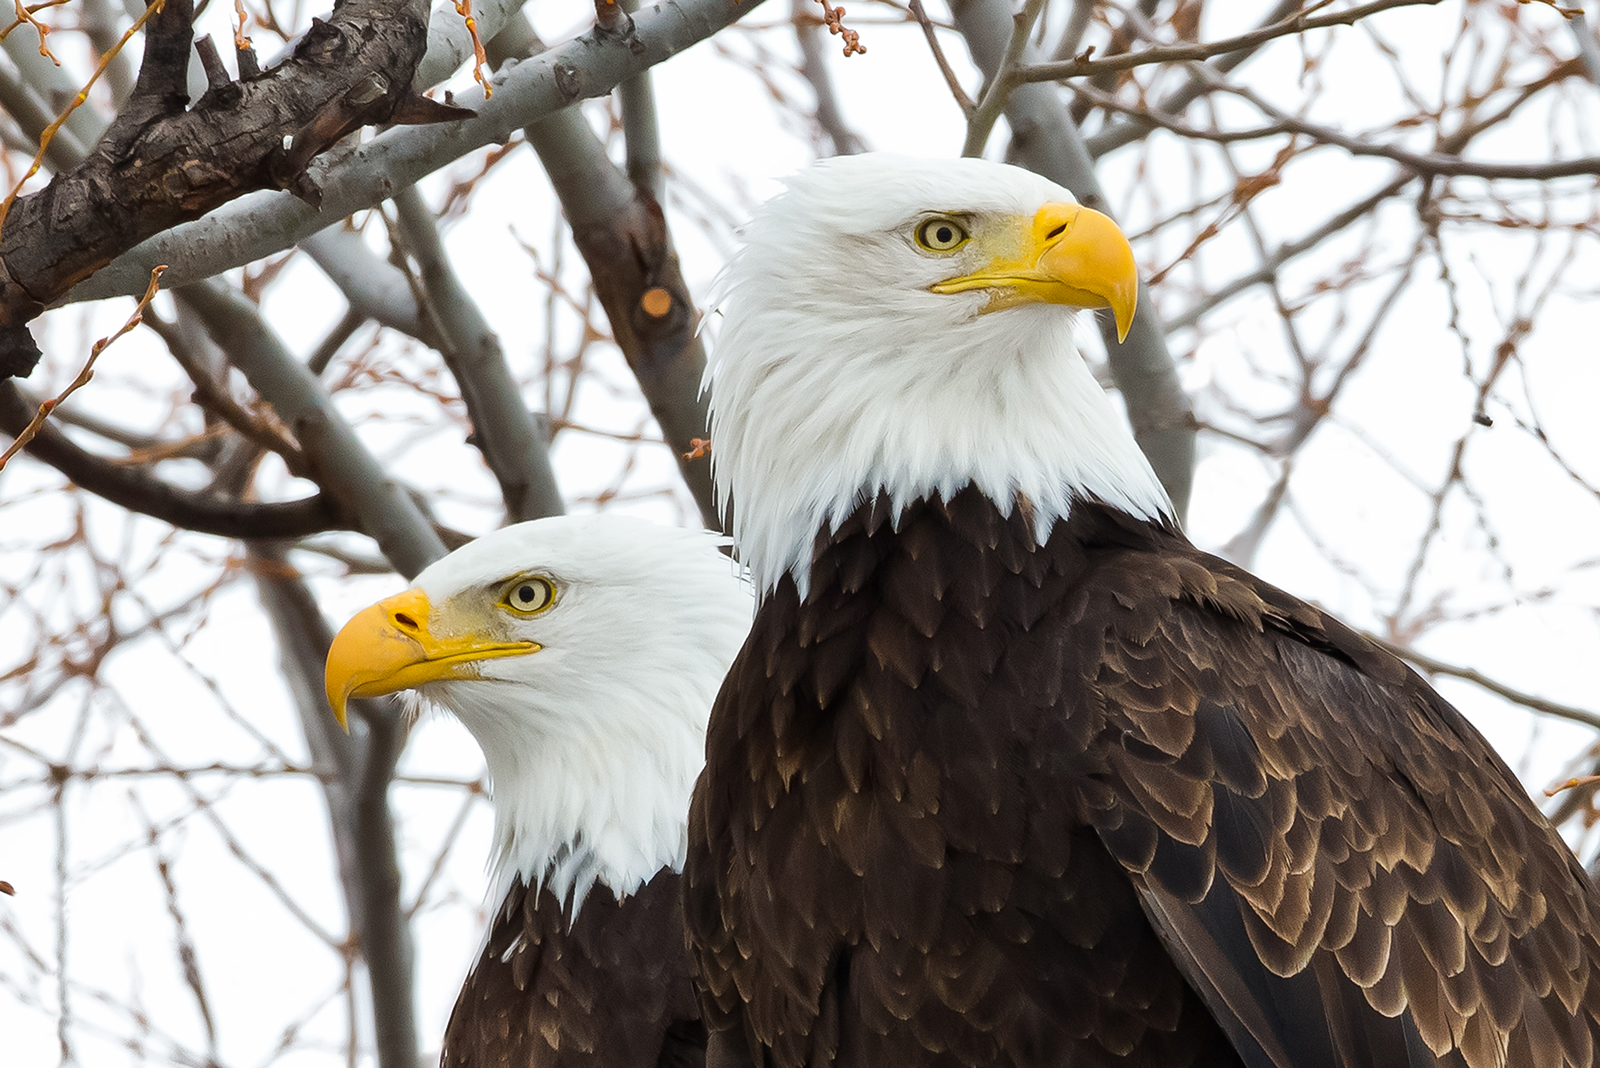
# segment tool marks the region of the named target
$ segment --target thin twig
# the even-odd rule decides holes
[[[1310,30],[1351,24],[1376,13],[1400,7],[1437,5],[1443,0],[1375,0],[1371,3],[1321,16],[1298,15],[1235,37],[1209,43],[1149,48],[1096,60],[1087,58],[1031,65],[1014,72],[1013,79],[1017,83],[1051,81],[1113,73],[1153,64],[1204,60],[1255,47],[1277,38],[1300,35]]]
[[[472,10],[472,0],[454,0],[455,10],[462,18],[470,36],[474,55],[473,66],[473,78],[482,88],[486,100],[493,96],[493,88],[485,72],[487,58],[483,44],[478,31],[478,25]]]
[[[1032,29],[1043,9],[1046,0],[1028,0],[1023,9],[1014,15],[1011,36],[999,66],[990,79],[978,103],[968,114],[968,130],[962,152],[963,156],[981,156],[994,125],[998,119],[1016,82],[1015,77],[1021,67]]]
[[[35,417],[16,437],[12,444],[0,453],[0,470],[4,469],[10,459],[33,439],[51,413],[69,396],[92,379],[95,362],[108,346],[140,324],[145,311],[157,292],[161,274],[167,269],[166,265],[158,265],[152,270],[149,285],[128,320],[114,333],[95,342],[86,362],[76,378],[57,396],[41,403]]]
[[[911,0],[907,8],[921,27],[934,58],[953,96],[963,113],[970,116],[976,105],[964,90],[938,42],[934,25],[923,7],[921,0]]]
[[[60,61],[48,47],[47,38],[52,29],[34,17],[40,11],[67,3],[70,0],[46,0],[44,2],[25,6],[21,0],[14,0],[15,19],[0,31],[0,40],[4,40],[13,31],[23,25],[33,26],[39,37],[39,55],[49,59],[57,66],[61,65]]]

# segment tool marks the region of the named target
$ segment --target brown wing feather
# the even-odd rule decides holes
[[[441,1068],[696,1068],[704,1066],[706,1037],[694,995],[685,944],[679,875],[663,868],[650,882],[619,902],[605,886],[595,886],[570,924],[559,901],[547,890],[532,892],[518,880],[496,913],[485,949],[462,989],[447,1026]]]
[[[1413,1063],[1550,1068],[1590,1066],[1600,1025],[1600,948],[1594,933],[1596,894],[1571,853],[1481,735],[1406,666],[1329,617],[1169,534],[1152,531],[1150,544],[1105,548],[1083,580],[1084,611],[1070,638],[1077,691],[1105,711],[1096,774],[1112,794],[1093,816],[1104,843],[1132,875],[1163,939],[1238,1043],[1246,1032],[1277,1066]],[[1142,820],[1154,828],[1156,847],[1131,842],[1123,827]]]
[[[686,905],[713,1029],[738,1029],[760,1063],[776,1066],[1017,1065],[1236,1068],[1240,1063],[1148,923],[1132,883],[1076,809],[1071,768],[1093,733],[1060,714],[1069,657],[1061,625],[1045,626],[1073,594],[1066,574],[981,498],[918,508],[892,528],[881,505],[869,505],[820,545],[811,593],[803,602],[786,582],[765,605],[713,711],[707,762],[691,813]]]
[[[803,601],[786,578],[767,599],[711,715],[707,765],[692,807],[685,908],[711,1029],[736,1029],[764,1065],[1139,1065],[1144,1066],[1578,1068],[1591,1064],[1600,996],[1593,891],[1569,852],[1482,738],[1405,666],[1314,609],[1191,547],[1176,533],[1085,503],[1039,547],[1020,506],[1007,517],[970,488],[948,502],[917,502],[894,519],[875,501],[817,542],[810,592]]]

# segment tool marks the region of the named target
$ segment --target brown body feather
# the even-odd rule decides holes
[[[711,715],[707,763],[691,809],[686,910],[711,1029],[735,1029],[774,1068],[804,1065],[1247,1065],[1253,1068],[1589,1067],[1600,1031],[1600,949],[1592,926],[1600,901],[1574,858],[1481,735],[1405,665],[1326,615],[1191,545],[1177,532],[1084,502],[1038,546],[1023,506],[1007,517],[971,488],[946,502],[917,502],[897,517],[869,504],[817,542],[808,597],[786,576],[767,599]]]
[[[519,879],[496,913],[487,945],[460,993],[446,1030],[441,1068],[703,1068],[706,1040],[694,994],[684,935],[680,876],[665,868],[648,883],[619,902],[606,886],[595,885],[573,922],[549,889],[533,893]]]

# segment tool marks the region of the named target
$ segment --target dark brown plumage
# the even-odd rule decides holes
[[[767,598],[712,713],[706,766],[691,807],[686,910],[710,1028],[742,1033],[765,1065],[1245,1065],[1255,1068],[1588,1067],[1600,1032],[1600,949],[1593,928],[1597,896],[1572,855],[1479,733],[1405,665],[1318,610],[1193,547],[1175,530],[1082,501],[1038,546],[1025,500],[1007,517],[970,487],[947,503],[919,501],[894,518],[880,498],[816,541],[807,598],[786,574]]]
[[[699,1018],[684,939],[680,876],[665,868],[636,893],[619,902],[603,884],[591,889],[575,921],[569,924],[561,904],[548,889],[534,894],[518,879],[494,918],[488,942],[459,996],[446,1030],[441,1068],[700,1068],[705,1062],[706,1032]]]

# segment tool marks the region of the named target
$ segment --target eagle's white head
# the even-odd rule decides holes
[[[361,611],[338,633],[328,657],[327,688],[331,706],[342,723],[347,700],[411,689],[454,714],[476,738],[487,759],[496,818],[495,894],[499,901],[516,875],[578,905],[596,880],[620,895],[633,891],[665,866],[682,870],[690,792],[704,761],[704,732],[714,697],[750,626],[754,604],[748,585],[711,535],[612,515],[552,517],[510,526],[478,538],[425,569],[411,588]]]
[[[711,394],[713,467],[721,507],[733,501],[734,538],[761,591],[770,591],[786,571],[806,590],[813,539],[876,494],[887,494],[895,510],[923,496],[953,494],[972,483],[1008,513],[1018,493],[1033,502],[1041,539],[1077,498],[1094,497],[1146,519],[1172,515],[1170,502],[1123,420],[1078,355],[1072,332],[1083,308],[1110,307],[1124,333],[1134,313],[1138,279],[1130,246],[1108,217],[1077,205],[1070,192],[1027,170],[976,159],[920,160],[881,153],[824,160],[789,180],[786,191],[767,203],[743,231],[744,245],[719,279],[717,307],[724,317],[705,379]]]

